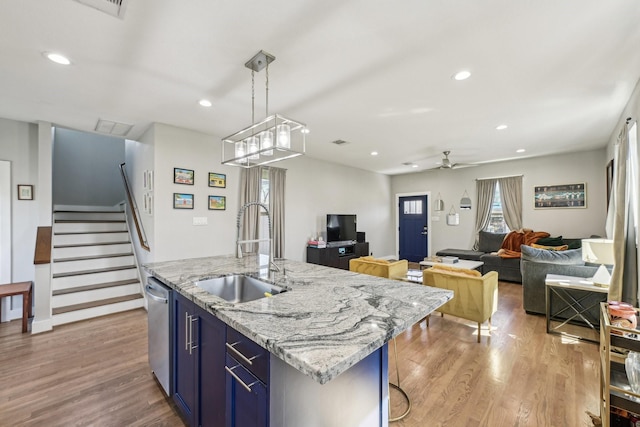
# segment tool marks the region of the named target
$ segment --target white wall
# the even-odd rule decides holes
[[[395,194],[430,190],[433,200],[439,192],[445,203],[445,211],[439,214],[439,220],[434,216],[439,213],[433,212],[431,232],[432,243],[431,254],[446,248],[471,248],[474,240],[475,206],[470,210],[459,210],[459,203],[466,189],[474,205],[476,201],[476,179],[518,175],[523,175],[523,226],[538,231],[546,231],[555,236],[561,235],[568,238],[587,237],[593,234],[604,236],[604,230],[606,214],[606,189],[605,170],[608,160],[605,148],[599,150],[503,162],[453,170],[442,170],[395,176],[391,178],[392,192]],[[534,209],[534,187],[547,184],[582,183],[587,183],[587,209]],[[460,226],[446,226],[446,215],[453,205],[460,216]]]
[[[53,152],[53,203],[63,205],[112,206],[124,200],[124,191],[119,169],[119,165],[125,161],[125,145],[123,139],[60,128],[56,128]]]
[[[235,230],[235,219],[238,209],[239,181],[240,169],[221,165],[220,138],[164,124],[153,124],[154,155],[154,222],[152,254],[155,261],[162,261],[234,253]],[[173,184],[173,171],[175,167],[195,170],[195,185]],[[173,209],[173,193],[185,193],[194,194],[194,210]],[[208,188],[208,172],[222,173],[227,175],[226,188]],[[226,211],[208,210],[208,195],[226,196]],[[193,217],[206,217],[209,225],[201,226],[193,226]]]
[[[357,214],[357,231],[365,231],[370,251],[376,256],[393,256],[395,248],[393,216],[389,206],[393,204],[390,181],[388,176],[317,160],[304,156],[280,162],[277,166],[287,169],[286,208],[285,216],[286,222],[285,258],[304,261],[306,257],[306,243],[308,239],[326,230],[326,214]]]
[[[34,279],[34,267],[33,263],[38,217],[39,189],[37,185],[38,181],[38,129],[37,125],[0,118],[0,159],[11,161],[11,197],[12,203],[11,216],[12,264],[11,281],[30,281]],[[34,185],[34,200],[17,200],[17,184]]]

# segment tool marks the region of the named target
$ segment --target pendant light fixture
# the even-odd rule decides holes
[[[466,190],[465,190],[463,194],[463,196],[460,201],[460,209],[463,210],[470,210],[472,207],[472,203]]]
[[[269,115],[268,109],[269,105],[269,64],[275,60],[274,56],[261,50],[255,56],[245,63],[245,67],[251,69],[252,81],[252,125],[222,139],[222,164],[237,166],[248,168],[267,164],[299,156],[305,154],[305,136],[309,132],[305,124],[285,117],[279,114]],[[259,122],[255,123],[255,73],[260,71],[266,68],[266,88],[265,93],[266,103],[265,114],[266,118]]]

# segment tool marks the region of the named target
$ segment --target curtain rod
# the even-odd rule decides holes
[[[516,177],[521,177],[525,175],[521,174],[519,175],[500,176],[496,177],[480,178],[476,178],[476,181],[486,180],[497,179],[507,178]]]

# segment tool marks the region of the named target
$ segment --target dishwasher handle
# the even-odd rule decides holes
[[[147,295],[152,299],[158,302],[165,303],[163,304],[168,304],[168,299],[161,296],[157,295],[151,291],[155,289],[151,286],[146,284],[145,291],[146,295]]]

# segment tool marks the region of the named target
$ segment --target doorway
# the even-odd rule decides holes
[[[0,159],[0,284],[11,283],[11,268],[12,264],[11,247],[11,162]],[[5,321],[9,319],[9,315],[12,297],[8,297],[0,300],[0,304],[2,304],[2,317],[0,321]]]
[[[396,196],[397,200],[397,208],[398,251],[399,259],[405,259],[411,262],[419,262],[429,255],[430,238],[429,234],[430,226],[430,193],[421,193],[419,194],[400,194]]]

